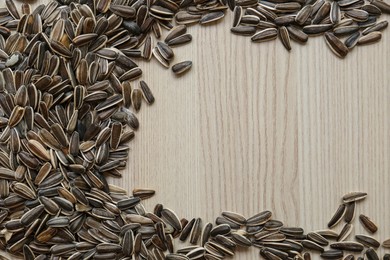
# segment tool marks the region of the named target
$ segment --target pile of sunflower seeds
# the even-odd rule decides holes
[[[291,50],[291,43],[290,39],[299,43],[303,44],[308,41],[309,36],[323,35],[327,44],[334,53],[341,58],[345,57],[351,49],[358,45],[370,44],[381,40],[381,31],[388,26],[388,22],[384,20],[378,21],[379,17],[384,13],[390,13],[390,5],[383,1],[377,0],[370,1],[358,0],[344,0],[336,1],[314,0],[298,0],[294,1],[272,0],[268,1],[246,0],[236,2],[230,6],[234,10],[232,32],[239,35],[250,36],[253,42],[260,42],[272,40],[279,38],[282,43],[287,50]]]
[[[308,259],[311,252],[320,251],[323,258],[334,259],[343,257],[345,251],[363,252],[368,259],[375,259],[378,240],[365,234],[356,236],[357,242],[344,242],[351,231],[356,202],[366,197],[365,193],[357,192],[348,194],[328,225],[332,228],[344,218],[347,223],[340,234],[330,230],[306,233],[300,228],[285,227],[283,223],[272,218],[271,211],[265,211],[248,218],[233,212],[224,212],[216,220],[216,224],[205,223],[199,218],[188,220],[178,217],[175,212],[158,204],[152,212],[147,211],[140,202],[155,194],[151,189],[134,189],[130,197],[125,190],[106,181],[107,176],[120,177],[128,157],[128,142],[132,140],[139,125],[136,115],[143,102],[153,104],[154,97],[147,83],[139,79],[143,73],[134,60],[155,58],[168,68],[174,57],[172,47],[190,42],[192,38],[183,24],[174,27],[171,23],[174,17],[178,24],[196,20],[204,25],[223,17],[226,6],[224,2],[208,1],[134,1],[108,0],[52,1],[33,10],[25,3],[19,9],[12,0],[5,0],[6,7],[0,9],[0,249],[28,260],[33,259],[218,259],[234,255],[237,248],[255,246],[260,248],[260,254],[268,259]],[[378,228],[368,216],[361,215],[359,219],[369,232],[374,233]],[[191,69],[192,62],[184,61],[171,67],[176,75]],[[163,27],[169,30],[168,35],[153,48],[152,38],[161,39]],[[175,237],[193,244],[180,249],[174,243]],[[253,5],[248,2],[233,2],[239,7],[234,7],[230,1],[227,6],[236,8]],[[331,250],[324,249],[334,237],[340,241],[330,244]],[[384,248],[390,246],[388,240],[383,243]],[[251,20],[242,16],[239,22]],[[203,13],[194,14],[195,10]]]

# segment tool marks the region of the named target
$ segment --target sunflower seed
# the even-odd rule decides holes
[[[210,236],[210,233],[213,227],[211,223],[206,223],[203,228],[201,233],[200,240],[200,245],[203,246],[205,245],[208,240]]]
[[[304,25],[307,20],[308,20],[311,15],[313,8],[313,6],[311,5],[306,5],[298,12],[295,18],[295,21],[300,25]]]
[[[220,11],[216,11],[218,12],[211,12],[204,15],[203,15],[199,21],[200,24],[203,25],[204,25],[215,22],[223,18],[224,16],[224,12]]]
[[[359,217],[359,219],[364,228],[371,233],[375,233],[378,229],[377,225],[368,217],[362,214]]]
[[[379,260],[379,258],[375,250],[371,248],[370,248],[366,250],[365,255],[366,256],[368,260]]]
[[[315,242],[308,240],[303,240],[301,243],[303,247],[308,249],[321,252],[321,253],[324,252],[324,248],[322,246]]]
[[[325,40],[328,46],[338,57],[343,58],[348,54],[348,49],[342,41],[333,34],[328,32],[329,33],[325,33]],[[332,227],[338,223],[343,217],[345,212],[346,207],[343,203],[336,212],[334,216],[328,224],[328,227]]]
[[[382,37],[382,33],[377,31],[375,31],[370,33],[369,33],[360,37],[357,43],[360,45],[366,44],[370,44],[379,41]]]
[[[339,250],[331,250],[333,249],[322,252],[320,256],[325,259],[339,259],[343,257],[343,251]]]
[[[371,2],[371,4],[377,7],[384,13],[385,13],[389,14],[390,12],[390,5],[387,3],[383,1],[375,0]]]
[[[311,24],[313,25],[308,25],[303,27],[303,32],[310,35],[318,35],[326,32],[332,29],[333,25],[331,24]]]
[[[379,22],[374,25],[367,28],[362,31],[362,34],[365,35],[369,34],[370,33],[375,31],[379,31],[383,30],[388,27],[388,22],[386,21],[382,21],[380,22]]]
[[[260,42],[272,40],[276,39],[278,34],[278,30],[274,28],[269,28],[258,32],[252,36],[251,40],[254,42]]]
[[[344,41],[346,42],[344,42],[346,46],[350,49],[353,49],[351,48],[355,47],[359,40],[361,36],[361,32],[357,32],[353,34]]]
[[[357,241],[369,247],[378,248],[380,246],[380,242],[378,241],[374,238],[370,236],[364,235],[356,235],[355,238]]]
[[[172,71],[177,75],[183,74],[185,72],[189,70],[192,66],[192,61],[185,61],[178,63],[172,66]]]
[[[230,233],[231,229],[229,225],[225,224],[220,224],[222,225],[215,226],[212,230],[211,228],[210,234],[213,238],[214,237],[218,235],[226,235]]]
[[[283,26],[279,28],[279,36],[281,40],[282,43],[286,49],[290,51],[291,50],[291,46],[289,33],[286,27],[284,26]]]
[[[359,201],[365,199],[367,197],[367,193],[363,192],[352,192],[345,194],[342,199],[344,203],[347,203],[355,201]]]
[[[170,47],[174,47],[180,45],[182,45],[188,43],[192,41],[192,35],[190,34],[183,34],[168,40],[166,40],[166,42]]]
[[[360,252],[364,250],[364,246],[360,243],[352,241],[342,241],[344,242],[340,242],[332,243],[330,246],[331,248],[341,250],[347,251]]]
[[[338,235],[337,241],[342,241],[347,240],[345,239],[349,236],[353,229],[353,226],[354,225],[346,223],[348,224],[345,224],[343,228],[340,232],[339,237]]]
[[[307,234],[308,239],[309,239],[315,242],[320,245],[325,246],[326,246],[330,243],[329,242],[326,238],[319,234],[315,232],[311,232]]]
[[[344,217],[345,222],[349,223],[354,219],[355,215],[356,202],[350,202],[352,203],[348,203],[347,206],[346,211]]]
[[[193,244],[197,244],[199,238],[201,234],[202,220],[199,218],[198,217],[195,221],[191,230],[190,237],[190,243]]]

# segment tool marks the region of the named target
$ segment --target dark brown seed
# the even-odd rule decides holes
[[[20,16],[15,4],[13,1],[14,0],[5,0],[5,3],[9,13],[11,14],[14,19],[20,19]]]
[[[169,45],[163,42],[158,42],[157,45],[158,50],[161,55],[164,59],[169,61],[173,59],[174,55],[174,54],[173,50],[169,47]]]
[[[324,33],[332,29],[333,25],[331,24],[314,24],[312,25],[308,25],[303,27],[303,32],[307,34],[314,35],[316,35]]]
[[[343,42],[332,33],[327,32],[329,33],[325,33],[325,40],[328,46],[338,57],[343,58],[347,55],[349,50],[348,49]],[[343,217],[345,213],[346,205],[342,204],[336,212],[334,216],[328,224],[328,227],[332,227],[338,223]]]
[[[243,15],[243,8],[241,6],[237,6],[234,8],[233,15],[233,25],[231,26],[235,27],[239,25],[242,17]]]
[[[16,178],[15,173],[15,171],[11,170],[6,168],[0,167],[0,178],[10,180],[14,180]]]
[[[371,2],[371,4],[377,7],[384,13],[385,13],[389,14],[390,12],[390,6],[387,2],[379,0],[375,0]]]
[[[39,205],[34,208],[28,211],[21,217],[20,221],[23,225],[28,226],[32,224],[36,219],[40,217],[40,216],[44,210],[44,206],[43,205]]]
[[[146,60],[150,60],[152,56],[152,41],[150,36],[147,36],[145,40],[144,47],[142,55]]]
[[[355,259],[354,255],[350,254],[349,255],[345,255],[343,259],[344,260],[354,260]]]
[[[306,24],[305,23],[311,15],[313,8],[313,6],[311,5],[306,5],[299,11],[295,17],[295,21],[300,25]]]
[[[200,241],[200,245],[203,246],[205,245],[208,240],[210,236],[210,233],[213,227],[211,223],[206,223],[203,228],[201,234]]]
[[[278,33],[279,31],[279,36],[281,40],[281,41],[285,48],[289,51],[291,50],[291,46],[289,33],[286,27],[285,26],[281,26],[283,27],[280,27]]]
[[[234,255],[234,251],[231,249],[216,242],[214,242],[210,241],[206,243],[205,248],[207,247],[210,248],[215,248],[213,249],[224,255],[232,256]]]
[[[340,21],[341,17],[341,12],[340,7],[338,3],[339,2],[334,1],[333,3],[332,1],[330,12],[330,21],[334,24],[336,24]]]
[[[117,202],[117,205],[119,209],[123,211],[128,209],[133,208],[140,202],[140,198],[136,197],[134,197],[132,198],[124,199]]]
[[[179,63],[178,63],[172,66],[172,70],[176,75],[180,75],[189,70],[192,66],[192,61],[184,61]]]
[[[359,217],[359,219],[364,228],[371,233],[375,233],[378,229],[377,225],[368,217],[362,214]]]
[[[370,248],[366,250],[365,254],[368,260],[379,260],[379,258],[376,252],[373,248]]]
[[[136,15],[136,12],[135,8],[129,6],[123,5],[115,5],[111,4],[109,8],[110,10],[110,11],[119,16],[127,19],[132,18]]]
[[[329,250],[322,252],[320,256],[325,259],[341,259],[343,256],[343,251],[339,250]]]
[[[139,111],[141,107],[142,101],[142,91],[140,89],[136,88],[132,90],[131,97],[131,102],[135,110],[135,111]]]
[[[329,2],[325,2],[320,8],[317,12],[315,16],[312,21],[313,24],[317,24],[321,22],[325,17],[329,15],[331,7],[331,4]]]
[[[247,36],[252,36],[256,31],[256,27],[252,26],[239,26],[231,28],[231,32],[235,34]]]
[[[148,104],[153,104],[155,100],[154,96],[149,87],[146,83],[145,81],[141,80],[140,83],[140,88],[142,92],[143,96],[145,100]]]
[[[164,208],[161,212],[163,218],[165,218],[168,224],[169,224],[175,229],[179,231],[183,230],[182,229],[182,226],[180,221],[177,215],[171,210],[167,208]]]
[[[254,42],[260,42],[272,40],[276,39],[278,34],[278,30],[274,28],[268,28],[254,34],[251,39]]]
[[[51,247],[50,252],[54,255],[62,255],[72,251],[75,247],[75,245],[73,244],[62,244],[58,245],[55,245]]]
[[[346,203],[352,202],[355,201],[359,201],[365,199],[367,197],[367,193],[363,192],[352,192],[345,194],[343,197],[343,202]]]
[[[311,232],[307,234],[308,239],[309,239],[319,244],[319,245],[326,246],[330,243],[329,242],[326,238],[319,234],[315,232]]]
[[[279,231],[284,234],[289,235],[301,235],[305,232],[304,231],[302,228],[298,227],[281,227]]]
[[[186,254],[187,257],[191,259],[196,259],[201,257],[205,253],[205,249],[202,247],[198,247],[194,249]]]
[[[369,44],[374,43],[378,41],[382,38],[382,33],[377,31],[375,31],[370,33],[369,33],[360,37],[357,43],[360,45]]]
[[[359,30],[359,26],[357,25],[350,25],[348,26],[339,26],[337,27],[333,30],[334,34],[338,36],[343,35],[349,35],[353,33],[358,31]]]
[[[167,68],[169,68],[170,65],[168,60],[164,59],[164,58],[159,51],[157,47],[153,48],[152,52],[153,56],[157,59],[157,62],[158,60],[160,64]]]
[[[369,247],[378,248],[380,246],[380,242],[374,238],[370,236],[364,235],[356,235],[355,238],[357,241]]]
[[[354,21],[361,22],[367,21],[369,16],[368,12],[367,12],[363,10],[357,9],[351,9],[353,10],[349,10],[345,11],[345,15],[350,18],[354,20]]]
[[[331,248],[341,250],[347,251],[360,252],[364,250],[364,246],[360,243],[351,241],[342,241],[344,242],[340,242],[332,243],[330,246]]]
[[[203,15],[199,21],[199,22],[201,25],[205,25],[211,23],[213,23],[223,18],[224,16],[224,12],[220,11],[216,11],[218,12],[211,12],[204,15]]]
[[[363,30],[362,33],[364,35],[366,35],[370,33],[375,31],[379,31],[383,30],[388,27],[388,22],[386,21],[383,21],[379,22],[374,25]]]
[[[166,40],[166,42],[170,47],[174,47],[180,45],[188,43],[192,41],[192,35],[188,34],[183,34],[169,40]]]
[[[125,234],[122,241],[122,251],[125,256],[130,256],[133,254],[134,248],[134,235],[132,230],[127,230]]]
[[[72,56],[72,52],[67,48],[60,42],[58,41],[52,40],[50,43],[52,50],[58,54],[67,58],[71,58]]]
[[[355,215],[356,202],[352,202],[347,204],[346,212],[344,218],[345,222],[349,223],[354,219]]]
[[[233,0],[228,0],[220,2],[223,3],[225,6],[226,4],[227,3],[228,8],[232,11],[233,11],[236,5],[236,2]]]
[[[262,248],[260,251],[260,255],[266,259],[283,259],[282,257],[278,255],[269,248]],[[288,257],[288,253],[287,256],[282,256],[284,257]]]
[[[383,241],[382,246],[385,248],[390,248],[390,239],[385,239],[387,240]]]
[[[337,241],[344,241],[349,236],[353,229],[353,226],[354,225],[346,223],[348,224],[345,224],[343,228],[340,232],[339,237],[338,235]]]
[[[216,226],[210,231],[210,235],[213,237],[217,236],[218,235],[226,235],[230,233],[231,229],[229,225],[225,224],[221,224],[221,225]]]
[[[246,218],[240,214],[235,212],[227,211],[225,211],[220,214],[227,219],[236,223],[240,225],[245,225],[246,222]]]
[[[245,236],[238,233],[232,233],[232,238],[234,242],[238,245],[242,247],[250,247],[252,244],[251,240],[246,237]]]
[[[357,42],[358,44],[359,39],[361,36],[361,32],[357,32],[353,34],[345,40],[345,44],[347,47],[347,48],[351,49],[356,46]]]
[[[47,229],[43,231],[39,234],[36,236],[36,240],[39,242],[43,243],[47,242],[57,234],[58,230],[59,229],[48,227]]]
[[[201,234],[202,229],[202,220],[199,218],[198,217],[195,221],[191,230],[190,237],[190,243],[195,245],[195,243],[196,245]]]
[[[168,44],[169,41],[182,35],[186,34],[187,30],[187,27],[184,25],[179,25],[171,29],[169,33],[166,37],[164,41]]]
[[[264,224],[269,220],[270,220],[272,216],[272,212],[270,211],[263,211],[247,219],[247,225],[250,226],[256,226]]]
[[[194,217],[193,219],[186,224],[183,229],[181,233],[179,238],[181,241],[185,241],[191,232],[192,229],[196,220]]]
[[[60,209],[58,205],[51,199],[40,195],[39,200],[44,206],[45,211],[51,215],[56,215]]]
[[[60,228],[67,227],[69,226],[69,222],[70,222],[68,217],[59,217],[51,219],[46,222],[46,225],[50,227]]]
[[[320,245],[318,243],[308,240],[303,240],[301,243],[303,247],[307,249],[322,252],[320,253],[324,252],[324,248]]]
[[[236,247],[237,246],[235,242],[231,239],[226,236],[221,235],[217,235],[215,238],[215,242],[221,246],[226,247],[226,248],[234,250]]]

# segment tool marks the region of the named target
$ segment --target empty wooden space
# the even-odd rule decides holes
[[[290,226],[300,226],[309,231],[324,228],[341,201],[342,195],[350,191],[368,191],[368,198],[357,206],[357,214],[363,213],[376,221],[380,228],[375,236],[381,240],[390,237],[390,211],[387,207],[390,200],[390,44],[390,30],[386,30],[380,43],[354,48],[343,61],[332,54],[326,45],[323,37],[311,37],[306,45],[292,44],[292,52],[286,51],[279,40],[263,43],[252,43],[248,37],[237,36],[230,33],[232,16],[229,11],[224,20],[216,24],[208,26],[191,26],[189,30],[194,40],[189,44],[175,49],[174,63],[186,60],[193,60],[193,67],[189,72],[179,78],[152,59],[150,63],[138,61],[143,71],[143,79],[149,84],[156,98],[154,105],[147,107],[146,102],[138,114],[141,125],[132,144],[127,168],[121,179],[112,179],[113,183],[124,187],[130,192],[135,188],[145,187],[156,189],[156,195],[144,202],[146,208],[151,211],[157,202],[176,211],[180,217],[200,217],[205,221],[213,221],[224,210],[240,212],[248,217],[265,209],[273,210],[275,218]],[[259,250],[255,248],[239,251],[235,259],[246,260],[258,258]],[[355,217],[353,234],[367,233]],[[33,7],[48,1],[39,0],[31,2]],[[340,230],[342,225],[337,225],[336,230]]]

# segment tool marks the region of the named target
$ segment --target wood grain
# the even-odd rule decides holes
[[[144,202],[149,211],[159,202],[177,211],[180,216],[190,218],[198,215],[206,221],[213,221],[222,210],[237,211],[249,216],[265,209],[273,210],[275,217],[292,226],[299,225],[308,230],[323,229],[340,202],[343,193],[359,189],[369,193],[368,200],[358,204],[357,212],[368,215],[377,222],[380,228],[376,236],[382,240],[390,236],[390,211],[387,207],[390,200],[390,163],[390,104],[390,59],[389,30],[385,31],[382,41],[378,44],[355,48],[343,61],[335,57],[327,47],[322,37],[310,38],[306,45],[293,44],[291,53],[287,52],[279,41],[257,44],[251,43],[249,38],[232,35],[230,31],[231,17],[229,13],[224,20],[216,25],[204,27],[194,26],[189,29],[194,39],[191,44],[175,49],[175,62],[191,59],[194,64],[190,72],[177,79],[170,70],[163,69],[154,59],[149,63],[140,62],[144,74],[143,79],[151,86],[157,100],[153,106],[147,107],[144,103],[139,115],[141,126],[132,145],[127,169],[122,179],[114,179],[114,183],[125,187],[130,191],[136,187],[149,187],[157,190],[156,196]],[[237,259],[258,259],[258,249],[253,248],[245,252],[239,252]],[[355,218],[356,233],[366,233]],[[37,1],[34,5],[45,2]]]

